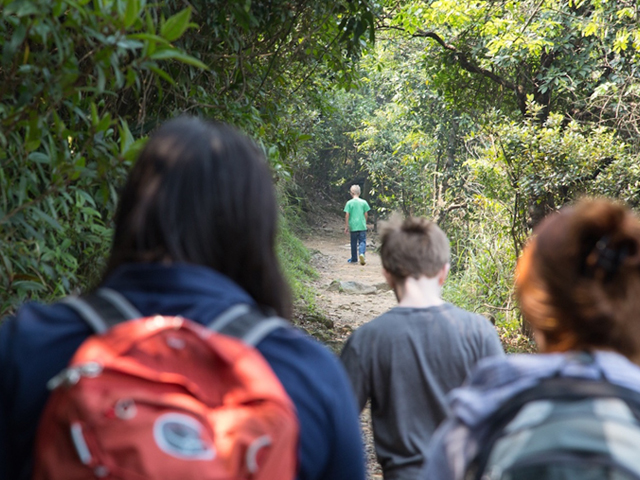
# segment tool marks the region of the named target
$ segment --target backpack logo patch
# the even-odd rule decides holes
[[[175,413],[169,413],[159,416],[154,425],[154,439],[159,448],[164,452],[174,457],[185,460],[212,460],[215,456],[216,452],[212,443],[202,438],[203,425],[192,417],[183,414]]]

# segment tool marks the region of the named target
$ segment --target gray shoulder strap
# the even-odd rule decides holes
[[[106,300],[119,311],[126,320],[143,317],[143,315],[121,294],[113,289],[105,288],[99,288],[96,293],[100,297]]]
[[[116,324],[132,319],[142,317],[141,313],[122,295],[114,290],[106,288],[101,288],[92,294],[82,297],[67,297],[61,301],[76,311],[79,315],[91,328],[95,333],[103,333]]]
[[[258,345],[263,339],[273,331],[279,328],[284,328],[291,327],[291,323],[280,317],[270,317],[264,319],[253,327],[253,328],[242,337],[243,341],[248,344],[254,346]]]
[[[214,319],[208,326],[209,329],[241,340],[248,345],[255,346],[269,334],[277,328],[288,327],[292,325],[287,321],[278,317],[267,317],[259,311],[247,305],[242,304],[233,306]]]
[[[63,299],[61,302],[73,309],[95,333],[105,333],[109,328],[102,318],[86,301],[79,297],[75,296],[71,296]]]
[[[218,332],[221,332],[227,325],[231,323],[238,318],[251,312],[251,306],[244,304],[239,304],[231,307],[224,311],[219,315],[212,320],[207,326],[211,330]]]

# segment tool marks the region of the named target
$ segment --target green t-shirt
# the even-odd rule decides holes
[[[349,213],[349,227],[350,231],[361,231],[366,230],[366,222],[364,214],[370,210],[370,207],[366,201],[360,198],[353,198],[345,204],[344,212]]]

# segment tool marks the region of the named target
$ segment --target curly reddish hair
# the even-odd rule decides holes
[[[516,292],[524,317],[534,329],[544,336],[544,352],[556,352],[574,350],[609,349],[620,353],[640,364],[640,222],[631,210],[620,204],[605,199],[585,199],[570,207],[566,207],[548,217],[536,228],[519,261],[516,273]]]

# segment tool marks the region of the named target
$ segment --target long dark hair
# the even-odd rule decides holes
[[[290,316],[290,294],[280,269],[275,249],[278,210],[270,173],[261,150],[249,139],[230,126],[189,117],[182,117],[165,123],[152,135],[131,171],[121,195],[115,219],[115,235],[106,275],[122,264],[146,262],[183,262],[210,267],[233,280],[250,294],[260,306],[273,308],[280,316]]]

